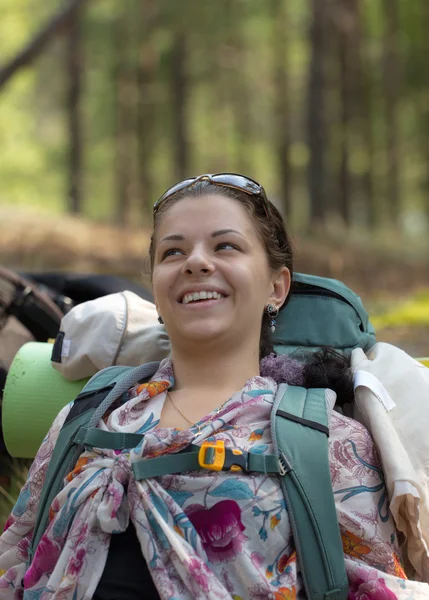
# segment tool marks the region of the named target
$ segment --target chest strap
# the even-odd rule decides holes
[[[235,448],[226,448],[223,440],[217,440],[212,442],[206,441],[199,446],[193,445],[178,453],[143,459],[133,463],[132,467],[135,479],[140,480],[165,475],[185,472],[206,470],[272,474],[284,474],[284,468],[277,455],[263,455],[245,451]],[[134,448],[140,444],[144,436],[140,434],[130,433],[109,432],[94,428],[80,427],[74,438],[74,442],[83,445],[87,448],[94,448],[120,450],[130,449]]]

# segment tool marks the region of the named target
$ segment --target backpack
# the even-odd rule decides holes
[[[281,384],[273,406],[271,421],[275,454],[270,455],[242,452],[225,447],[223,442],[203,442],[201,446],[192,445],[179,453],[141,460],[133,465],[134,476],[139,479],[189,471],[212,470],[255,472],[278,475],[287,506],[308,600],[346,600],[348,591],[341,538],[332,491],[328,457],[328,417],[324,389],[309,389]],[[64,478],[72,469],[84,449],[93,447],[120,450],[137,447],[144,435],[132,433],[126,434],[102,431],[96,426],[111,404],[133,385],[148,380],[157,371],[158,363],[150,363],[137,367],[109,367],[100,372],[91,379],[76,399],[59,435],[48,469],[41,497],[33,536],[29,550],[29,566],[48,522],[49,507],[62,486]]]
[[[280,384],[273,408],[271,425],[275,454],[259,455],[225,448],[222,444],[205,442],[200,447],[192,446],[177,454],[142,460],[133,466],[134,476],[139,479],[202,469],[272,473],[279,477],[287,505],[307,597],[311,600],[345,600],[349,592],[344,562],[342,544],[332,491],[328,455],[328,416],[325,397],[326,390],[305,388]],[[119,450],[136,447],[142,440],[141,434],[122,434],[102,431],[96,427],[110,405],[134,384],[149,380],[157,370],[158,363],[148,363],[138,367],[114,366],[106,368],[93,376],[75,400],[58,438],[45,479],[29,553],[29,565],[47,525],[50,505],[62,487],[65,476],[71,471],[84,448],[107,448]],[[375,334],[359,297],[341,282],[319,277],[296,274],[289,303],[279,315],[273,342],[276,353],[289,353],[300,347],[315,348],[331,345],[348,356],[354,348],[369,349],[375,342]]]
[[[33,341],[44,342],[57,336],[62,320],[76,305],[127,289],[133,291],[136,295],[149,301],[153,300],[151,293],[143,287],[123,278],[111,275],[84,274],[61,272],[20,273],[0,266],[0,454],[7,452],[3,435],[3,420],[2,406],[3,392],[11,364],[20,348],[25,344]],[[3,471],[0,459],[0,477]]]
[[[2,394],[8,372],[14,357],[21,346],[30,341],[36,340],[42,342],[57,335],[61,320],[65,313],[55,302],[45,289],[41,289],[37,284],[26,277],[4,267],[0,266],[0,453],[6,452],[2,432]]]
[[[58,331],[61,320],[65,313],[54,301],[47,292],[28,278],[6,268],[0,266],[0,330],[4,327],[9,317],[13,317],[19,321],[37,341],[45,341],[51,337],[55,337]]]

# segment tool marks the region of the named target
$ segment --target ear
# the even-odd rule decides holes
[[[272,283],[273,288],[269,298],[267,302],[273,304],[280,309],[284,303],[289,293],[291,284],[291,275],[289,269],[284,265],[280,270],[273,274]]]

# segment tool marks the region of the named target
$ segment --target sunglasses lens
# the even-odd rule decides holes
[[[247,177],[238,174],[230,173],[219,173],[214,175],[208,174],[195,178],[187,179],[175,185],[167,190],[154,204],[153,211],[155,213],[167,198],[171,197],[175,193],[188,187],[197,181],[206,179],[215,184],[222,185],[240,190],[251,195],[260,196],[264,202],[264,207],[267,214],[268,215],[266,206],[267,198],[263,187],[255,181]]]
[[[230,174],[226,173],[224,174],[217,174],[212,176],[212,180],[217,183],[222,184],[229,185],[237,188],[252,194],[259,194],[263,189],[258,183],[246,177],[236,174]]]
[[[191,178],[178,183],[173,186],[166,191],[155,203],[153,207],[154,213],[166,199],[171,196],[175,193],[187,187],[192,184],[195,180],[195,178]]]

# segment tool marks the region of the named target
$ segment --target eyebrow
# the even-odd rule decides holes
[[[229,229],[225,229],[214,231],[211,235],[212,239],[213,238],[230,233],[235,233],[243,237],[244,237],[243,234],[236,230],[227,228]],[[161,240],[161,242],[168,241],[181,241],[185,240],[185,236],[182,234],[172,234],[165,237]]]
[[[231,233],[235,233],[243,237],[244,237],[242,233],[236,230],[228,228],[229,229],[226,229],[218,230],[212,233],[211,237],[217,237],[226,234]]]

